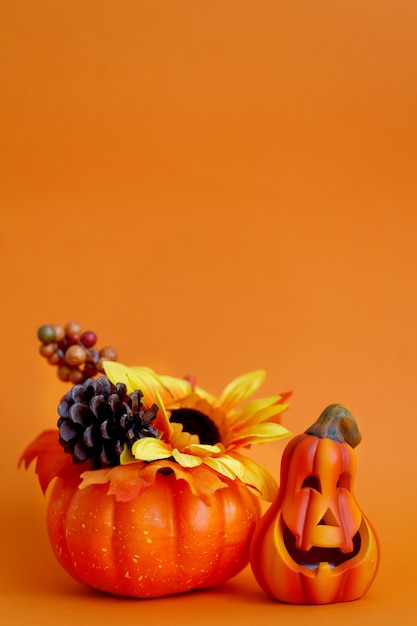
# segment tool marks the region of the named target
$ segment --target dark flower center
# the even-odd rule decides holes
[[[170,422],[179,423],[183,425],[183,431],[192,434],[198,435],[201,444],[210,445],[215,445],[221,441],[219,430],[213,421],[205,414],[195,409],[185,408],[171,410]]]

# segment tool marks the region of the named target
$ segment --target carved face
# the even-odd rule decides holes
[[[357,599],[366,592],[373,580],[378,566],[379,547],[375,533],[354,498],[353,489],[356,465],[354,447],[360,440],[360,435],[352,415],[340,405],[330,405],[308,431],[293,438],[286,447],[282,458],[279,494],[258,525],[251,543],[250,559],[253,572],[258,582],[267,594],[283,602],[311,604],[321,604]]]
[[[343,559],[343,554],[347,555],[355,551],[355,536],[361,525],[362,513],[353,496],[352,490],[355,473],[355,455],[353,450],[348,444],[341,444],[330,439],[307,436],[294,448],[288,470],[286,486],[282,501],[282,516],[287,529],[287,539],[291,550],[291,534],[293,538],[293,549],[309,553],[304,555],[295,552],[296,560],[302,558],[309,567],[324,561],[339,564]]]

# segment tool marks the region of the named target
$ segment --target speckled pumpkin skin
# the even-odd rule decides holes
[[[163,596],[218,585],[238,573],[248,562],[250,540],[260,515],[258,499],[244,486],[235,482],[226,488],[218,490],[210,506],[192,493],[187,483],[174,477],[159,474],[154,485],[142,491],[137,498],[128,502],[117,502],[113,495],[107,495],[108,485],[91,485],[82,490],[78,488],[79,480],[70,481],[58,479],[53,488],[47,510],[47,527],[52,548],[58,560],[70,575],[81,583],[112,594],[142,598]]]

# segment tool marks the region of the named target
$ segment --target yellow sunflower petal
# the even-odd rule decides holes
[[[234,452],[233,455],[241,464],[243,468],[242,474],[240,478],[247,486],[253,489],[267,501],[274,501],[278,491],[278,486],[274,478],[267,470],[252,459],[246,456]]]
[[[271,422],[266,422],[268,423],[256,424],[253,426],[240,430],[237,435],[233,439],[233,446],[235,447],[246,446],[258,443],[264,443],[281,439],[291,435],[290,431],[280,424],[278,424]]]
[[[239,460],[229,455],[223,455],[217,458],[209,457],[203,457],[202,459],[203,463],[210,467],[217,472],[234,481],[236,477],[240,478],[243,476],[244,468]]]
[[[193,392],[197,394],[200,398],[204,398],[206,400],[212,405],[215,401],[215,396],[209,392],[201,388],[201,387],[196,386],[193,388]]]
[[[204,457],[218,454],[222,452],[222,448],[216,445],[202,444],[190,444],[183,450],[186,452],[197,456]]]
[[[290,406],[283,403],[281,404],[276,404],[270,407],[267,407],[259,411],[252,416],[251,421],[252,424],[256,424],[265,422],[270,421],[274,421],[276,424],[279,419],[275,420],[272,418],[276,418]]]
[[[120,363],[112,361],[103,361],[103,367],[104,371],[108,379],[115,385],[119,382],[123,383],[127,385],[127,373],[129,369],[128,367]]]
[[[257,370],[245,374],[238,377],[233,380],[227,385],[218,399],[216,404],[225,410],[229,410],[253,394],[262,384],[265,378],[265,370]]]
[[[126,465],[136,461],[135,457],[132,454],[130,446],[126,445],[125,444],[122,452],[120,456],[120,464],[122,465]]]
[[[277,395],[274,396],[252,400],[246,404],[243,408],[231,414],[229,418],[230,424],[235,427],[246,422],[257,422],[266,421],[268,417],[263,417],[263,412],[266,411],[266,416],[267,416],[269,411],[271,411],[271,415],[275,415],[272,411],[275,406],[277,414],[288,408],[289,405],[285,404],[279,404],[281,396]]]
[[[236,420],[230,419],[229,421],[231,428],[234,430],[240,429],[249,426],[253,426],[267,422],[281,423],[281,413],[288,409],[289,405],[287,404],[275,404],[275,405],[262,409],[249,416],[243,417],[237,416]]]
[[[148,406],[155,402],[159,410],[154,425],[156,429],[163,432],[168,439],[172,431],[172,427],[169,420],[169,416],[166,410],[164,401],[161,395],[167,392],[159,378],[150,368],[140,367],[127,368],[126,374],[128,383],[128,389],[140,389],[144,395],[144,403]]]
[[[155,402],[159,409],[157,417],[154,426],[165,434],[168,438],[171,433],[172,429],[162,395],[168,395],[171,399],[171,395],[158,375],[149,368],[145,367],[128,367],[120,363],[111,361],[104,361],[103,366],[106,375],[113,384],[120,382],[125,384],[129,394],[136,390],[140,390],[144,396],[144,404],[149,406]]]
[[[159,391],[160,396],[165,386],[156,373],[148,367],[129,367],[117,362],[105,361],[103,367],[106,375],[113,384],[120,382],[124,383],[127,388],[127,393],[131,393],[136,390],[140,390],[144,395],[145,404],[150,404],[154,401],[155,390]]]
[[[140,366],[128,368],[127,371],[128,389],[134,390],[139,389],[143,392],[146,399],[146,394],[150,394],[153,398],[156,389],[158,391],[160,396],[164,393],[170,393],[164,387],[163,383],[158,375],[149,368]]]
[[[150,390],[157,389],[164,404],[168,404],[174,400],[177,396],[182,397],[185,390],[190,388],[189,383],[173,377],[157,375],[151,368],[141,366],[136,366],[129,368],[129,378],[138,385],[142,385]]]
[[[181,450],[193,444],[199,444],[200,441],[198,435],[192,434],[185,431],[184,433],[183,428],[181,424],[172,423],[173,433],[169,439],[170,443],[173,448],[177,448]]]
[[[168,458],[172,456],[172,448],[166,443],[158,439],[150,437],[146,437],[136,441],[132,446],[132,454],[137,460],[150,461],[164,459]]]
[[[197,409],[197,403],[205,403],[208,407],[210,411],[211,406],[204,400],[200,398],[195,392],[192,392],[182,398],[175,399],[173,402],[167,403],[167,407],[171,410],[181,408],[193,408]],[[199,409],[203,412],[205,410]]]
[[[189,454],[185,454],[181,452],[177,449],[172,450],[172,455],[176,462],[180,464],[183,467],[189,467],[187,468],[195,467],[201,464],[202,460],[200,457]]]
[[[164,375],[159,376],[159,377],[164,386],[166,390],[168,390],[171,397],[166,399],[166,403],[171,403],[175,398],[175,400],[183,398],[189,395],[192,391],[192,387],[189,381],[185,379]]]
[[[172,426],[169,419],[169,416],[165,407],[165,405],[157,389],[154,389],[153,392],[155,395],[155,400],[159,410],[156,417],[154,425],[156,429],[164,433],[168,440],[172,432]]]

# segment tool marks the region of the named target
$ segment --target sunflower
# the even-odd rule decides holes
[[[138,389],[142,391],[144,405],[157,404],[158,410],[153,426],[159,431],[159,437],[143,437],[134,442],[131,447],[126,446],[121,456],[121,465],[137,462],[156,463],[159,468],[172,468],[173,464],[182,467],[181,476],[206,468],[210,470],[218,479],[239,480],[264,499],[271,501],[276,495],[276,482],[266,469],[242,453],[242,448],[248,448],[253,444],[269,442],[285,438],[291,434],[280,422],[281,414],[288,406],[285,401],[290,394],[282,394],[260,399],[249,399],[261,386],[265,378],[265,371],[257,370],[241,375],[230,382],[217,397],[195,385],[192,380],[160,375],[145,367],[129,367],[113,361],[106,361],[103,365],[107,377],[113,384],[122,383],[126,385],[128,394]]]

